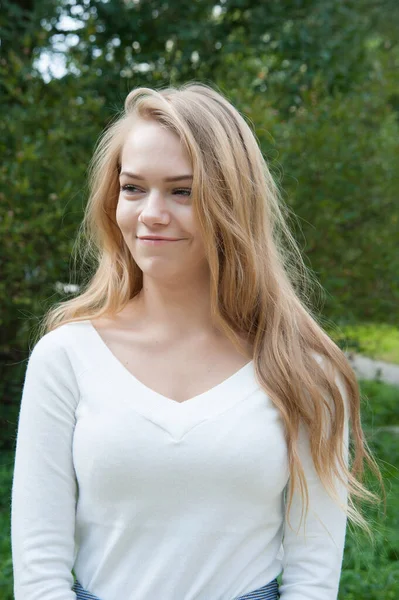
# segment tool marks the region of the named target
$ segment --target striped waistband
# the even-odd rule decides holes
[[[235,600],[276,600],[280,597],[279,592],[279,588],[278,583],[276,578],[269,583],[262,587],[234,599]]]
[[[279,596],[277,579],[274,580],[262,587],[252,591],[244,595],[235,598],[232,600],[278,600]],[[100,600],[98,597],[87,591],[81,585],[78,580],[76,580],[72,589],[75,592],[77,600]]]

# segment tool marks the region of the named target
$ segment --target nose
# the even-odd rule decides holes
[[[144,202],[144,204],[139,217],[139,220],[150,225],[157,223],[167,224],[170,220],[170,215],[165,198],[160,191],[155,190],[150,192]]]

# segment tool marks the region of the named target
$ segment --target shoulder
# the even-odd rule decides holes
[[[40,337],[30,349],[30,355],[35,354],[45,354],[51,351],[66,347],[71,341],[71,335],[74,326],[79,325],[79,323],[65,323],[46,333],[41,338]]]
[[[65,324],[44,334],[34,345],[30,352],[25,372],[21,405],[25,414],[34,415],[34,419],[38,422],[46,416],[62,415],[62,418],[67,416],[72,418],[80,399],[79,376],[82,367],[74,358],[72,347],[74,342],[70,324]]]
[[[87,328],[87,322],[82,322],[65,323],[46,333],[30,348],[28,362],[31,367],[39,368],[41,365],[46,366],[51,365],[52,369],[70,368],[74,351],[76,344],[81,344],[85,336],[79,336],[80,332],[86,326]]]

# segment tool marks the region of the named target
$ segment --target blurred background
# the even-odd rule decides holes
[[[135,86],[159,87],[194,80],[217,86],[254,126],[261,148],[290,208],[298,216],[291,225],[308,267],[315,273],[325,292],[320,312],[329,334],[348,354],[358,375],[362,394],[362,419],[367,439],[383,473],[387,495],[387,510],[365,508],[375,531],[374,545],[352,528],[348,530],[339,600],[397,600],[399,596],[399,193],[399,2],[388,0],[1,0],[0,23],[0,153],[0,397],[0,599],[12,600],[12,567],[10,541],[10,495],[18,413],[26,362],[38,320],[50,305],[79,291],[79,279],[71,280],[71,253],[87,197],[86,169],[101,130],[119,111],[128,92]],[[377,483],[367,474],[372,488]]]

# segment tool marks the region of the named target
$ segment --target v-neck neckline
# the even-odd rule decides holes
[[[87,319],[86,322],[94,338],[97,342],[97,346],[101,349],[104,357],[108,357],[121,373],[139,387],[147,394],[154,395],[169,403],[180,406],[187,404],[210,395],[214,396],[216,394],[221,393],[228,389],[232,389],[240,378],[247,377],[253,370],[253,358],[231,375],[219,383],[205,391],[189,398],[183,401],[177,401],[156,391],[145,384],[140,380],[130,371],[129,371],[110,349],[90,319]]]
[[[85,372],[88,377],[91,369],[94,377],[93,384],[106,406],[110,396],[125,407],[127,420],[132,409],[168,434],[175,443],[181,443],[191,431],[211,420],[220,417],[239,404],[259,392],[259,385],[255,375],[253,359],[223,381],[204,392],[181,402],[173,400],[148,387],[133,375],[114,355],[90,320],[87,319],[70,324],[74,326],[79,325],[82,329],[81,349],[87,348],[88,355],[87,360],[91,367]]]

